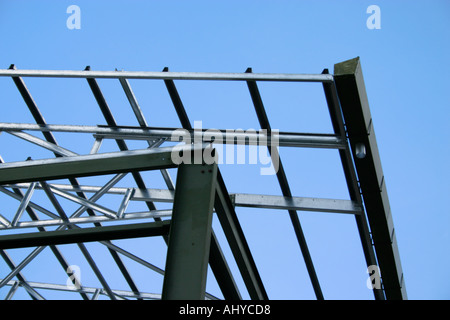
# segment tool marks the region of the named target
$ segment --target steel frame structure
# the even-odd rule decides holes
[[[287,211],[317,299],[324,298],[297,211],[313,211],[354,215],[367,266],[379,265],[383,286],[373,288],[374,299],[407,299],[388,197],[359,59],[355,58],[335,65],[334,75],[325,70],[320,74],[257,74],[248,69],[243,73],[203,73],[171,72],[166,68],[161,72],[94,71],[88,67],[82,71],[19,70],[13,66],[0,72],[0,77],[10,77],[14,82],[36,123],[0,123],[0,131],[51,151],[56,158],[5,163],[0,157],[0,192],[19,201],[18,210],[6,217],[0,214],[0,254],[11,270],[0,275],[0,288],[6,285],[12,287],[4,299],[11,299],[19,287],[25,288],[31,299],[44,299],[39,289],[59,290],[78,293],[82,299],[96,299],[101,295],[114,299],[216,299],[205,291],[207,270],[209,264],[225,299],[238,300],[242,297],[211,224],[213,213],[217,216],[250,298],[263,301],[269,298],[238,219],[237,209],[241,207],[267,208]],[[182,128],[201,141],[206,131],[193,128],[176,87],[174,80],[240,81],[246,83],[262,131],[235,135],[230,139],[224,139],[223,143],[247,144],[251,141],[265,141],[271,157],[280,164],[276,175],[283,196],[234,193],[228,192],[219,167],[213,163],[175,164],[170,157],[175,147],[161,145],[172,140],[175,128],[158,128],[149,126],[129,83],[128,79],[150,79],[164,81]],[[276,132],[272,129],[257,85],[259,81],[282,82],[315,82],[322,85],[333,127],[334,134],[315,134]],[[292,194],[277,148],[270,148],[274,134],[278,146],[301,148],[321,148],[338,150],[346,180],[350,200],[299,197]],[[24,81],[25,77],[79,78],[86,79],[107,124],[102,126],[47,124]],[[75,288],[68,286],[27,281],[22,269],[48,245],[74,285],[79,285],[59,247],[68,243],[77,244],[101,284],[101,288],[79,286]],[[167,245],[166,266],[163,270],[112,243],[116,239],[145,237],[162,236]],[[119,80],[139,124],[134,127],[118,125],[96,80],[104,78]],[[112,290],[84,243],[94,241],[106,246],[129,287],[123,290]],[[123,257],[127,257],[164,276],[162,293],[142,292],[123,262]],[[57,132],[91,135],[94,139],[90,154],[80,155],[59,144],[54,137]],[[142,176],[142,171],[159,170],[168,188],[148,188]],[[6,250],[24,247],[36,247],[23,261],[16,265]],[[96,202],[106,194],[123,196],[119,209],[113,210]],[[80,185],[78,177],[113,175],[105,185]],[[215,153],[212,143],[185,145],[181,151]],[[43,190],[54,208],[49,209],[31,200],[35,190]],[[115,141],[120,151],[108,153],[98,153],[101,143],[109,139]],[[135,200],[145,203],[149,211],[126,213],[127,206]],[[56,196],[72,201],[80,207],[70,216]],[[148,142],[148,149],[130,151],[126,141],[143,140]],[[120,187],[115,185],[127,175],[132,176],[136,186]],[[155,202],[173,204],[171,209],[156,209]],[[177,168],[177,180],[174,185],[168,168]],[[67,179],[69,183],[58,183],[51,181]],[[37,137],[33,132],[41,133],[45,139]],[[227,138],[226,130],[218,130]],[[30,219],[22,219],[26,212]],[[91,223],[94,227],[82,227]]]

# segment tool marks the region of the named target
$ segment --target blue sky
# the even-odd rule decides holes
[[[444,0],[416,1],[286,1],[247,0],[243,1],[26,1],[0,0],[0,68],[7,69],[12,62],[20,69],[51,69],[82,70],[88,64],[94,70],[160,71],[167,66],[172,71],[243,72],[250,66],[254,72],[281,73],[321,73],[325,67],[332,71],[335,63],[360,56],[392,211],[408,295],[410,299],[450,299],[449,244],[450,211],[446,203],[449,193],[449,86],[450,30],[449,26],[450,2]],[[325,298],[371,299],[371,294],[364,284],[366,277],[353,221],[346,216],[299,214],[324,288]],[[262,277],[277,298],[314,298],[286,215],[242,210],[241,218],[244,230],[249,232],[249,242],[262,266]],[[251,108],[242,108],[237,101],[251,102],[245,85],[233,83],[222,87],[218,84],[188,83],[176,83],[191,120],[202,120],[204,127],[258,129],[257,119]],[[282,131],[327,132],[331,130],[320,86],[308,84],[261,84],[260,88],[272,126]],[[347,198],[346,194],[336,154],[326,151],[288,150],[281,153],[294,193],[300,196]],[[43,84],[35,79],[25,79],[49,123],[73,123],[96,124],[103,123],[86,86],[73,88],[69,79],[63,85],[51,79]],[[132,85],[151,126],[179,126],[175,114],[162,84],[151,86],[132,80]],[[274,177],[259,177],[255,168],[225,168],[223,175],[233,177],[247,175],[256,181],[229,179],[228,190],[236,192],[279,193]],[[0,122],[33,122],[10,79],[0,79],[2,111]],[[134,125],[129,108],[123,112],[124,96],[116,93],[114,85],[107,81],[101,81],[105,94],[112,98],[109,103],[121,125]],[[74,3],[81,8],[81,29],[68,30],[66,8]],[[372,4],[381,8],[381,29],[369,30],[365,24],[370,15],[365,11]],[[0,135],[0,154],[6,161],[9,153],[22,157],[21,150],[9,151],[11,141]],[[353,278],[332,270],[346,270]]]

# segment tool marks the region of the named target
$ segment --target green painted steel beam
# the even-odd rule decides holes
[[[254,300],[267,300],[269,299],[255,262],[253,258],[252,253],[247,242],[237,216],[231,199],[220,171],[218,171],[217,178],[217,183],[214,207],[218,218],[238,267],[251,299]]]
[[[124,239],[165,235],[169,232],[170,226],[170,221],[158,221],[156,222],[109,226],[86,228],[79,228],[67,230],[40,232],[34,232],[30,233],[6,235],[0,236],[0,249],[8,249],[30,247],[45,246],[98,241]]]
[[[216,279],[225,300],[242,300],[242,298],[229,266],[213,230],[211,234],[211,240],[209,262],[212,271]]]
[[[350,144],[370,227],[379,267],[386,299],[406,299],[406,290],[403,280],[403,276],[386,186],[386,182],[384,177],[371,114],[359,58],[355,58],[335,65],[334,70],[334,77]]]
[[[151,170],[176,167],[172,160],[172,155],[173,147],[165,147],[161,148],[117,152],[89,155],[74,156],[58,158],[17,162],[13,162],[0,164],[0,185],[12,183],[39,181],[76,177],[91,176],[127,172],[146,170]],[[195,153],[197,149],[201,153],[205,148],[201,145],[196,146],[192,145],[181,148]]]
[[[181,164],[178,169],[174,200],[171,228],[170,230],[162,295],[163,300],[203,300],[205,296],[206,282],[212,231],[212,216],[216,182],[217,164]]]

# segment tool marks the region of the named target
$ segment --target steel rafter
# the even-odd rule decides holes
[[[71,228],[68,230],[63,230],[21,234],[5,235],[0,238],[0,249],[9,249],[29,247],[55,245],[86,242],[94,242],[109,240],[134,238],[156,236],[166,235],[169,231],[170,221],[157,221],[153,222],[147,223],[130,224],[114,226],[107,226],[100,228],[95,227],[89,228]]]
[[[406,290],[403,281],[403,276],[389,203],[388,195],[375,135],[374,126],[369,107],[360,61],[359,57],[335,65],[335,80],[342,111],[346,124],[348,136],[363,198],[366,209],[379,266],[383,281],[384,291],[387,299],[406,299]]]
[[[333,83],[323,83],[323,87],[333,128],[335,134],[339,136],[343,139],[347,140],[347,133],[335,84]],[[349,144],[346,142],[346,148],[338,150],[345,176],[350,199],[355,202],[360,206],[363,206],[363,200],[360,191],[356,172],[353,164],[353,160],[350,149]],[[360,237],[367,267],[377,265],[376,256],[372,245],[372,241],[365,211],[363,210],[360,215],[355,215],[355,219]],[[375,299],[380,300],[385,300],[383,289],[374,287],[373,290]],[[322,74],[328,74],[329,70],[325,69]]]
[[[317,275],[301,225],[297,212],[294,210],[288,210],[290,219],[296,235],[310,278],[315,294],[317,299],[322,300],[324,299],[323,295]],[[255,81],[246,81],[261,128],[268,130],[270,133],[272,130],[262,100],[259,90]],[[276,174],[283,196],[288,197],[292,197],[292,195],[285,171],[277,148],[268,148],[269,153],[273,161],[277,161],[278,167]],[[252,73],[251,68],[247,68],[246,73]]]

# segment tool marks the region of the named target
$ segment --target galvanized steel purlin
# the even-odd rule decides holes
[[[0,123],[0,131],[4,131],[13,134],[22,131],[30,131],[80,133],[93,133],[95,138],[108,139],[137,140],[147,140],[164,139],[167,141],[178,142],[178,136],[174,135],[182,130],[187,130],[183,133],[190,136],[193,141],[204,141],[207,134],[212,132],[212,129],[205,129],[199,130],[193,129],[189,130],[185,129],[147,127],[149,128],[112,126],[105,127],[101,126],[67,125],[59,124],[51,124],[43,125],[20,123]],[[283,132],[272,132],[269,134],[265,131],[261,130],[257,131],[248,130],[244,132],[235,131],[231,132],[224,129],[213,129],[214,134],[221,136],[223,139],[214,139],[213,144],[256,144],[260,146],[271,146],[273,140],[279,147],[295,147],[337,149],[345,149],[347,146],[345,139],[334,134],[322,134]],[[25,133],[20,133],[15,135],[19,135],[26,140]],[[31,139],[37,141],[38,138],[27,136]]]
[[[40,289],[60,291],[71,292],[79,292],[85,295],[87,300],[91,299],[93,300],[97,300],[99,295],[106,295],[106,294],[103,288],[85,287],[78,289],[75,287],[72,288],[66,285],[55,284],[35,282],[29,281],[19,281],[12,280],[6,283],[6,285],[11,286],[13,290],[18,288],[16,287],[23,286],[25,282],[30,288],[36,289]],[[142,292],[136,293],[131,291],[121,290],[112,290],[115,295],[123,299],[130,298],[140,298],[150,300],[158,300],[161,298],[161,294]],[[88,297],[87,294],[92,294],[91,298]]]
[[[149,79],[172,80],[211,80],[234,81],[270,81],[293,82],[333,82],[333,75],[327,74],[299,74],[265,73],[213,73],[191,72],[164,72],[128,71],[96,71],[86,70],[82,71],[64,70],[22,70],[0,69],[0,76],[7,77],[42,77],[65,78],[100,78],[123,79]]]
[[[362,214],[363,208],[349,200],[294,197],[290,198],[279,196],[256,194],[229,194],[233,200],[234,207],[244,207],[266,209],[289,210],[293,210],[313,212],[326,212],[358,215]],[[169,210],[158,210],[139,212],[130,212],[120,215],[118,209],[117,214],[114,211],[106,209],[112,213],[101,216],[95,216],[81,217],[76,214],[72,215],[67,221],[57,217],[51,217],[48,219],[42,219],[38,221],[22,221],[18,222],[14,225],[4,217],[0,216],[0,229],[17,229],[64,225],[71,225],[102,222],[105,223],[112,222],[136,220],[140,219],[170,217],[173,211]],[[148,189],[144,190],[133,188],[117,188],[125,191],[115,191],[110,194],[123,194],[126,196],[128,191],[130,195],[129,201],[138,201],[173,202],[173,195],[163,191],[169,191],[161,189]],[[73,187],[65,185],[63,188],[49,184],[51,190],[59,190],[76,191]],[[28,184],[19,184],[17,185],[6,185],[6,187],[21,188]],[[87,192],[91,192],[88,188],[83,186],[80,190]],[[99,206],[92,202],[92,209],[96,209]],[[28,206],[35,207],[38,206],[31,202]],[[36,187],[37,190],[43,187]],[[101,188],[96,186],[96,190]],[[87,205],[89,207],[90,200]]]
[[[144,237],[162,235],[168,233],[170,226],[170,221],[158,221],[158,222],[118,225],[99,228],[98,227],[84,228],[70,228],[67,230],[63,230],[44,232],[34,232],[28,233],[7,235],[0,237],[0,247],[2,251],[4,249],[43,246],[77,243],[84,242],[102,241],[116,239],[120,239]]]

